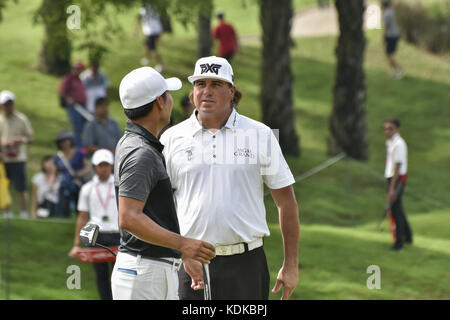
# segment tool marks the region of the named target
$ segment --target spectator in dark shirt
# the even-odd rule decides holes
[[[76,205],[80,188],[86,181],[84,177],[89,173],[91,168],[84,154],[80,148],[76,148],[73,135],[66,131],[62,131],[57,135],[56,143],[59,151],[58,152],[54,159],[55,164],[58,168],[59,176],[61,180],[59,191],[59,203],[56,215],[68,218],[72,211],[76,210]]]
[[[95,108],[95,119],[87,123],[83,131],[82,138],[83,145],[89,154],[92,154],[99,149],[107,149],[114,153],[116,145],[122,135],[122,133],[117,122],[113,119],[109,117],[109,104],[107,99],[103,97],[96,99]]]

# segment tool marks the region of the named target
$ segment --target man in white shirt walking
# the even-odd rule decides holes
[[[391,219],[391,227],[393,231],[394,244],[390,249],[397,251],[402,249],[404,242],[412,244],[412,233],[403,208],[402,199],[403,192],[407,181],[407,146],[404,140],[400,135],[399,131],[400,123],[399,119],[390,119],[384,122],[384,131],[387,139],[386,144],[386,159],[385,176],[387,183],[388,193],[387,191],[386,201],[390,209]]]
[[[261,300],[268,299],[270,278],[262,239],[269,235],[264,204],[264,183],[268,186],[278,209],[284,248],[284,262],[279,272],[273,293],[278,292],[284,285],[282,299],[288,299],[298,283],[298,255],[299,227],[298,206],[292,186],[295,180],[283,156],[277,140],[268,126],[239,114],[235,109],[242,95],[235,86],[232,67],[226,59],[213,56],[199,59],[196,64],[194,74],[187,79],[194,85],[190,97],[196,108],[190,118],[169,129],[161,136],[168,172],[174,191],[181,234],[212,243],[216,246],[216,258],[210,262],[210,284],[212,299],[252,299]],[[202,292],[192,290],[196,286],[181,268],[179,274],[180,286],[179,293],[180,299],[203,299]]]

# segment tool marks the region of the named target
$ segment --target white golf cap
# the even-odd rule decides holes
[[[222,80],[231,84],[234,85],[234,77],[233,70],[231,66],[227,60],[223,58],[214,56],[208,57],[203,57],[197,60],[195,67],[194,74],[188,77],[189,82],[193,84],[196,80],[209,78]]]
[[[0,105],[2,105],[6,103],[8,101],[15,101],[15,96],[12,92],[7,90],[3,90],[0,94]]]
[[[110,150],[106,149],[98,149],[93,155],[92,160],[92,164],[96,166],[104,162],[109,163],[107,164],[113,165],[114,163],[114,156],[112,152]]]
[[[164,79],[160,73],[150,67],[142,67],[132,71],[125,76],[122,80],[119,87],[119,95],[124,109],[134,109],[150,103],[163,94],[166,90],[173,91],[178,90],[183,86],[179,78],[172,78]]]

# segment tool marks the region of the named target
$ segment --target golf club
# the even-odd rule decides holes
[[[205,263],[202,263],[203,267],[204,283],[204,300],[212,300],[211,295],[210,281],[209,270],[209,265]]]
[[[107,250],[112,254],[115,256],[117,255],[108,247],[101,244],[97,243],[97,239],[99,231],[99,226],[95,224],[88,224],[82,228],[80,232],[80,239],[83,244],[88,247],[93,247],[98,246],[103,248]]]

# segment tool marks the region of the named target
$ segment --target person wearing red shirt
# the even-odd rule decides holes
[[[84,108],[85,108],[87,100],[85,88],[79,76],[85,67],[81,62],[77,62],[72,67],[70,72],[63,76],[59,90],[61,105],[66,109],[68,117],[73,129],[74,137],[76,146],[82,148],[82,143],[81,136],[86,120],[75,108],[76,104]]]
[[[235,53],[239,51],[237,36],[235,31],[231,24],[225,22],[224,17],[224,12],[220,12],[216,15],[219,20],[219,25],[212,30],[212,38],[219,40],[219,55],[226,59],[230,62]]]

